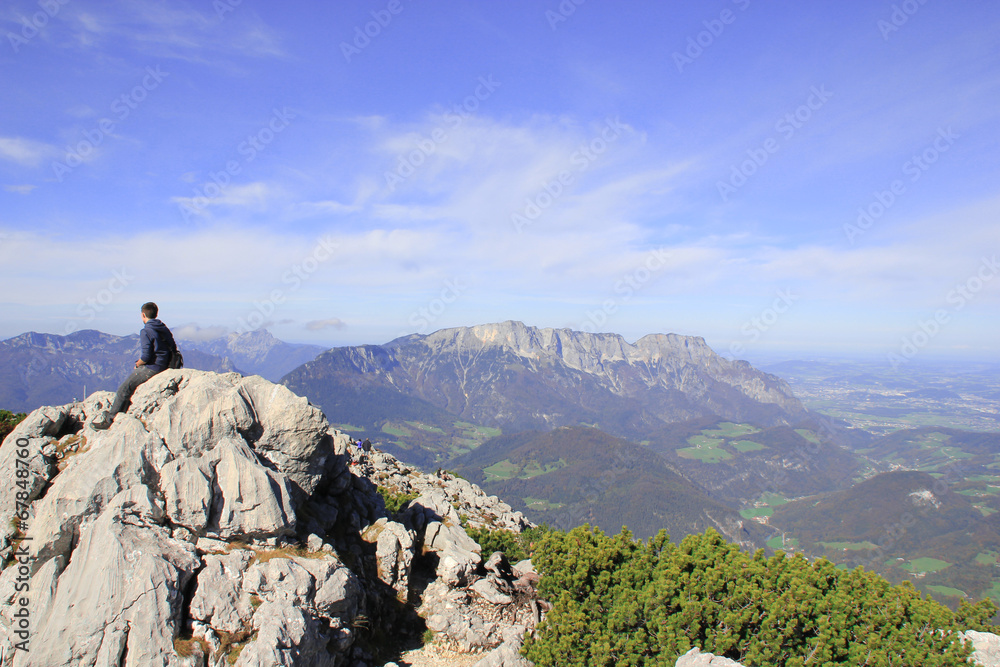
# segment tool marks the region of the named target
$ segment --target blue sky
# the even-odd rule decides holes
[[[139,329],[138,305],[154,299],[166,324],[198,337],[264,325],[284,340],[335,345],[383,342],[406,333],[513,319],[536,325],[622,333],[629,340],[660,331],[703,336],[721,354],[749,359],[827,354],[860,355],[899,361],[961,356],[1000,362],[1000,145],[1000,11],[987,0],[810,3],[727,0],[708,2],[432,2],[399,0],[367,2],[108,2],[92,0],[9,1],[0,8],[0,279],[3,289],[0,336],[93,328],[122,335]]]

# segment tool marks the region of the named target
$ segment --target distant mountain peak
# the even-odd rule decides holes
[[[379,429],[385,421],[399,418],[387,408],[402,399],[421,401],[427,410],[442,410],[463,420],[505,430],[548,429],[563,425],[596,424],[611,434],[636,438],[668,423],[710,415],[767,425],[795,423],[808,413],[784,381],[740,361],[730,361],[714,353],[703,338],[671,334],[651,334],[629,344],[620,334],[580,332],[565,328],[536,328],[514,320],[404,336],[381,346],[335,347],[285,376],[284,383],[320,404],[334,421],[356,419],[358,405],[351,398],[366,392],[364,412]]]
[[[419,342],[437,351],[451,346],[457,353],[492,348],[506,350],[529,359],[557,357],[572,368],[589,373],[602,372],[602,364],[609,361],[642,362],[657,361],[663,357],[683,355],[691,359],[704,359],[713,358],[725,364],[733,364],[718,356],[708,347],[703,337],[687,336],[671,333],[657,333],[644,336],[634,343],[628,342],[618,333],[593,333],[577,331],[567,328],[540,328],[527,325],[519,321],[509,320],[503,322],[443,329],[427,335],[414,335],[398,338],[385,347],[398,347]]]
[[[234,332],[227,335],[208,340],[186,340],[187,347],[230,358],[241,371],[253,374],[258,374],[272,381],[277,381],[288,372],[300,365],[313,359],[327,348],[314,345],[288,343],[277,338],[265,328],[241,333]]]

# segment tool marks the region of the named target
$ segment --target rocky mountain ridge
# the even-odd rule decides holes
[[[231,333],[227,335],[207,340],[195,340],[191,338],[181,338],[180,342],[186,350],[197,350],[207,354],[228,358],[242,373],[259,375],[273,382],[278,382],[286,374],[298,366],[311,360],[328,348],[316,345],[287,343],[275,337],[265,328],[242,333]]]
[[[65,336],[61,335],[30,332],[0,342],[0,408],[16,411],[31,411],[42,405],[59,405],[83,396],[85,391],[114,390],[130,373],[139,354],[139,335],[118,336],[94,330],[81,330]],[[230,359],[181,346],[184,353],[185,365],[189,368],[218,372],[229,372],[237,370]]]
[[[441,330],[432,334],[404,336],[381,346],[336,347],[289,373],[281,382],[319,404],[334,423],[365,415],[365,428],[378,429],[404,411],[446,429],[446,416],[509,432],[588,424],[620,437],[638,438],[668,423],[710,415],[765,425],[794,423],[808,414],[783,379],[760,372],[744,361],[729,361],[713,352],[702,338],[665,334],[649,335],[632,345],[616,334],[594,334],[561,329],[541,329],[510,321],[501,323]],[[393,451],[405,458],[404,448]]]
[[[95,428],[92,419],[109,405],[112,395],[101,391],[79,402],[36,410],[0,446],[0,466],[25,472],[0,491],[0,512],[24,519],[0,525],[0,554],[8,566],[0,573],[0,664],[21,666],[94,665],[372,665],[385,645],[372,638],[418,637],[427,624],[439,628],[440,641],[484,653],[516,640],[538,619],[529,565],[516,570],[496,560],[486,562],[459,522],[517,529],[528,525],[524,518],[463,480],[423,475],[379,452],[364,456],[307,401],[259,377],[184,370],[163,372],[138,388],[128,413],[119,414],[108,429]],[[378,487],[388,494],[412,493],[404,507],[390,515]],[[421,599],[427,623],[414,610]]]

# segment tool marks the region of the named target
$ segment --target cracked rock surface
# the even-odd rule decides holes
[[[320,410],[288,389],[260,377],[187,370],[167,370],[138,387],[128,412],[116,415],[110,425],[98,422],[114,395],[101,391],[80,402],[33,411],[0,446],[0,469],[25,471],[0,489],[0,512],[9,517],[27,506],[27,521],[0,524],[0,556],[8,565],[0,574],[0,667],[117,666],[328,665],[358,667],[379,664],[362,635],[395,635],[427,627],[416,611],[419,600],[464,598],[469,611],[456,617],[448,602],[454,625],[441,631],[479,652],[514,647],[498,615],[471,608],[511,608],[510,586],[485,569],[478,546],[459,525],[461,521],[519,531],[531,525],[522,516],[468,482],[443,475],[424,475],[377,451],[353,461],[349,437],[330,427]],[[400,512],[391,516],[377,488],[417,496]],[[13,648],[24,640],[16,610],[28,609],[28,652]],[[481,636],[469,639],[472,626],[483,628]]]

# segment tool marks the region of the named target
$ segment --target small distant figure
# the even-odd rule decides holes
[[[372,443],[367,437],[361,445],[362,450],[365,454],[370,453],[372,448]]]
[[[111,417],[128,409],[132,395],[139,385],[170,366],[172,355],[178,350],[171,331],[157,318],[158,308],[154,302],[147,302],[141,307],[140,315],[144,325],[140,332],[141,356],[135,363],[135,369],[119,387],[114,401],[109,411]]]

